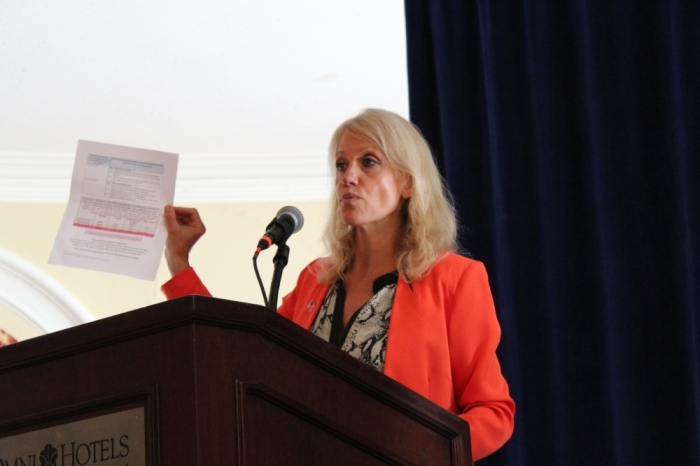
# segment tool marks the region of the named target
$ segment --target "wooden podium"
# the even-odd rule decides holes
[[[260,306],[200,296],[189,296],[0,348],[0,465],[24,464],[40,466],[40,460],[58,466],[127,464],[170,465],[471,465],[469,424],[280,316]],[[137,434],[100,434],[96,429],[109,428],[116,413],[125,413],[141,423],[145,460],[135,460]],[[40,431],[50,436],[36,448],[24,446],[24,438]],[[70,440],[65,433],[52,433],[63,426],[74,426],[86,440]]]

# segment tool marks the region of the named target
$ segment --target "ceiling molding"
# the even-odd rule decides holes
[[[181,154],[179,158],[175,202],[179,204],[208,203],[233,203],[250,202],[327,200],[331,185],[325,153],[290,153],[264,154]],[[67,203],[69,195],[74,158],[74,154],[56,153],[0,152],[0,202],[17,203]]]
[[[22,258],[7,250],[0,248],[0,302],[30,323],[42,334],[50,333],[94,320],[90,312],[69,292],[60,284],[47,274]]]

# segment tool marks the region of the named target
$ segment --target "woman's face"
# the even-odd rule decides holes
[[[338,145],[335,162],[336,166],[336,187],[342,219],[345,224],[361,228],[379,228],[394,227],[400,225],[401,209],[406,199],[411,195],[411,176],[394,168],[383,153],[369,141],[346,131],[342,135]]]

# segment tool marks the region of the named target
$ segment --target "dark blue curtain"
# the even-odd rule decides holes
[[[431,144],[459,207],[463,246],[487,265],[503,331],[499,354],[517,406],[516,429],[512,440],[499,452],[479,464],[538,465],[700,465],[700,1],[431,1],[405,0],[411,117]]]

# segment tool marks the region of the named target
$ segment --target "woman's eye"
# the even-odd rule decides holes
[[[345,170],[346,166],[346,164],[342,162],[337,162],[335,166],[336,166],[336,171],[338,171],[340,172]]]
[[[366,167],[370,167],[375,165],[378,163],[377,160],[372,157],[368,157],[364,159],[363,160],[363,165]]]

